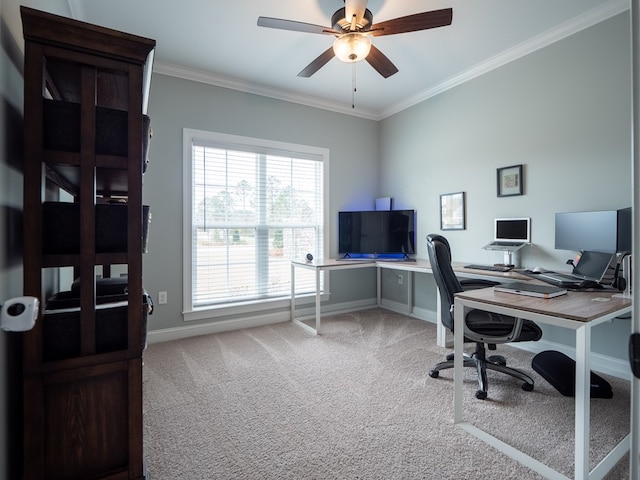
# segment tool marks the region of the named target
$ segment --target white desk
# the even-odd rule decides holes
[[[583,480],[592,479],[602,479],[630,448],[630,434],[626,437],[589,473],[590,380],[591,329],[595,326],[631,311],[631,300],[627,298],[612,298],[612,293],[596,292],[570,292],[566,295],[549,300],[506,293],[495,292],[491,288],[456,294],[454,314],[454,352],[463,352],[464,315],[466,310],[473,308],[529,319],[533,321],[567,328],[575,331],[576,339],[575,431],[575,479]],[[454,355],[454,422],[482,440],[523,464],[553,480],[557,479],[568,480],[566,476],[558,472],[469,423],[464,422],[463,407],[463,355]],[[632,455],[632,462],[638,462],[637,455]],[[632,466],[632,471],[637,471],[637,466]],[[601,298],[609,298],[605,301],[600,301]]]
[[[291,262],[291,321],[316,335],[320,333],[321,317],[321,308],[320,273],[323,271],[360,268],[377,268],[377,305],[381,307],[381,299],[382,293],[381,270],[386,268],[405,271],[409,273],[407,283],[408,295],[407,314],[411,314],[413,307],[413,291],[414,273],[422,273],[433,274],[429,261],[425,260],[407,261],[388,261],[372,259],[362,260],[341,260],[330,259],[326,260],[315,260],[311,262],[295,260]],[[295,311],[295,268],[303,268],[313,270],[315,274],[315,328],[297,319]],[[500,272],[466,269],[463,263],[453,263],[454,270],[459,277],[470,278],[479,278],[509,281],[527,281],[532,279],[514,271],[506,272]],[[446,335],[447,329],[441,324],[441,311],[440,296],[436,286],[437,310],[437,345],[447,347]]]
[[[424,273],[433,274],[429,260],[417,260],[415,261],[398,262],[380,261],[376,261],[377,271],[377,304],[381,307],[382,288],[381,273],[382,269],[392,269],[406,271],[408,272],[407,288],[408,293],[407,304],[407,314],[411,315],[413,311],[413,295],[414,273]],[[531,278],[515,271],[503,272],[499,272],[484,270],[477,270],[464,268],[465,263],[453,262],[452,265],[455,272],[458,277],[469,279],[488,279],[498,281],[529,281]],[[447,343],[447,330],[441,322],[441,303],[439,291],[436,285],[436,302],[437,346],[446,347],[452,345]]]
[[[372,268],[377,266],[375,260],[330,260],[321,260],[309,262],[295,260],[291,262],[291,321],[296,324],[315,335],[320,334],[321,322],[321,302],[320,275],[322,271],[326,271],[339,269]],[[298,319],[295,312],[295,272],[296,268],[302,268],[314,270],[315,274],[315,327],[306,324]]]

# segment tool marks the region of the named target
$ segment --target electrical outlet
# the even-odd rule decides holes
[[[399,285],[403,285],[404,277],[404,275],[398,275],[398,283]]]
[[[167,302],[167,293],[166,291],[162,291],[158,293],[158,303],[161,304],[166,304]]]

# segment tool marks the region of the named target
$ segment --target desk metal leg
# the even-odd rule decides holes
[[[292,263],[291,268],[291,321],[311,333],[315,335],[319,334],[320,322],[320,282],[319,269],[316,269],[316,281],[315,316],[315,328],[303,322],[296,317],[295,296],[295,267]]]
[[[589,479],[589,446],[590,424],[590,366],[591,330],[590,325],[586,324],[576,330],[576,362],[575,393],[575,479]]]
[[[630,478],[640,478],[640,379],[633,377],[631,383],[632,388],[631,395],[631,420],[630,471]]]
[[[316,321],[315,332],[316,334],[320,334],[321,319],[321,302],[320,279],[320,269],[315,269],[315,281],[316,285],[315,308]]]
[[[377,266],[376,270],[377,282],[376,280],[377,301],[377,306],[381,308],[381,294],[382,296],[381,287],[381,268]]]
[[[440,293],[438,287],[436,287],[436,319],[437,345],[441,347],[447,347],[447,331],[445,327],[442,322],[442,306]]]
[[[630,449],[631,434],[622,439],[590,472],[590,458],[589,454],[590,448],[590,410],[591,376],[590,362],[591,352],[591,324],[586,324],[576,330],[576,360],[575,401],[575,474],[574,478],[578,480],[599,479],[605,478],[607,473],[613,468]]]
[[[291,317],[291,321],[294,322],[296,317],[295,316],[295,268],[293,264],[291,264]]]
[[[413,311],[413,291],[414,275],[412,271],[407,271],[407,298],[408,302],[407,309],[407,315],[412,315]]]
[[[464,373],[463,368],[464,334],[464,314],[465,308],[456,301],[454,311],[454,423],[458,424],[464,421],[463,414],[463,381]]]

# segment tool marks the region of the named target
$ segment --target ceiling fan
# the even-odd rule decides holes
[[[332,46],[316,58],[299,73],[298,77],[309,77],[315,73],[335,56],[346,62],[356,62],[364,59],[385,79],[398,72],[397,68],[381,51],[371,44],[371,37],[412,32],[450,25],[452,21],[452,9],[450,8],[418,13],[373,24],[373,15],[367,7],[367,0],[344,0],[345,6],[334,13],[331,20],[332,27],[328,27],[290,20],[259,16],[257,26],[302,32],[332,35],[337,37]]]

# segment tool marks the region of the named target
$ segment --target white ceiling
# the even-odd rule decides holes
[[[154,71],[374,119],[380,119],[404,109],[448,88],[628,9],[628,0],[369,0],[368,7],[373,12],[373,23],[421,12],[451,7],[453,11],[453,25],[429,30],[373,38],[373,42],[399,69],[398,73],[384,80],[367,62],[356,63],[355,108],[352,108],[352,66],[333,59],[310,78],[299,78],[297,73],[332,44],[332,36],[257,27],[257,17],[264,16],[300,21],[329,27],[332,14],[344,5],[342,0],[135,0],[28,0],[21,3],[44,10],[157,40]]]

